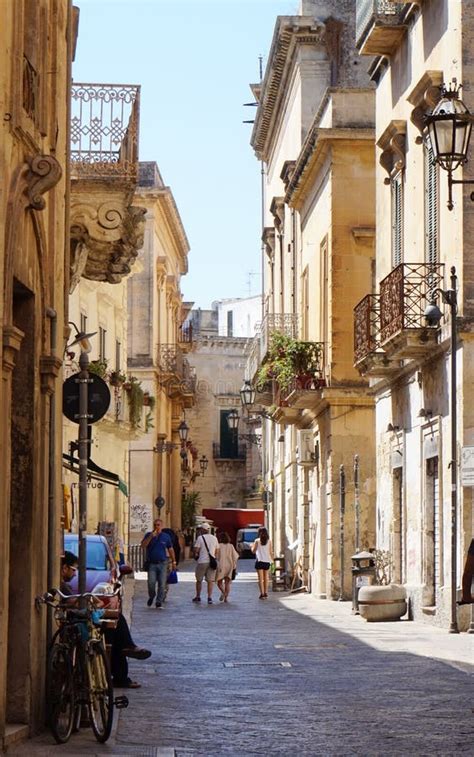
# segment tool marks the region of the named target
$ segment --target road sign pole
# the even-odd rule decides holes
[[[86,592],[86,572],[87,568],[86,555],[87,509],[87,485],[88,449],[88,425],[89,417],[88,410],[89,360],[87,352],[81,351],[79,365],[81,369],[77,380],[79,384],[79,436],[78,441],[79,463],[79,507],[78,544],[79,548],[78,561],[79,565],[78,588],[80,595]],[[85,607],[85,600],[81,600],[81,605]]]

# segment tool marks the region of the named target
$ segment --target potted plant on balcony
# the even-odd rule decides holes
[[[143,398],[143,390],[141,386],[141,382],[135,377],[131,376],[128,382],[123,385],[127,392],[127,398],[129,409],[129,420],[132,427],[136,428],[140,426],[142,418]]]
[[[111,386],[116,387],[120,387],[126,383],[127,379],[126,374],[119,370],[110,372],[109,377],[109,382]]]
[[[149,407],[151,412],[154,408],[156,403],[156,398],[152,395],[151,395],[149,391],[144,391],[143,396],[143,404],[148,407]]]
[[[93,373],[101,378],[105,379],[107,375],[107,359],[98,359],[90,362],[88,369],[89,373]]]
[[[304,342],[279,332],[274,332],[271,336],[267,358],[257,373],[256,388],[262,387],[269,379],[274,379],[277,383],[281,394],[287,392],[295,381],[296,388],[306,388],[317,389],[325,383],[320,374],[322,349],[320,344],[315,342]]]

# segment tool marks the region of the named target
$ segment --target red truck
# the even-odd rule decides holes
[[[250,526],[254,526],[258,527],[264,525],[264,509],[230,508],[203,508],[202,513],[205,518],[215,527],[217,531],[225,531],[229,534],[232,543],[236,546],[237,532]]]

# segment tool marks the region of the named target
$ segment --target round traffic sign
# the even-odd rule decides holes
[[[89,373],[90,382],[88,385],[88,416],[87,423],[90,424],[98,421],[104,416],[110,405],[111,396],[109,388],[106,382],[100,377],[95,374]],[[76,373],[67,379],[63,384],[63,414],[72,422],[79,423],[79,384],[77,380],[81,373]]]

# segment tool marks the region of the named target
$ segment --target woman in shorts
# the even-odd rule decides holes
[[[252,546],[252,551],[256,556],[256,561],[255,566],[257,573],[260,592],[259,599],[264,599],[268,597],[268,590],[269,572],[270,566],[273,561],[273,555],[271,542],[266,528],[263,527],[258,530],[258,537]]]

